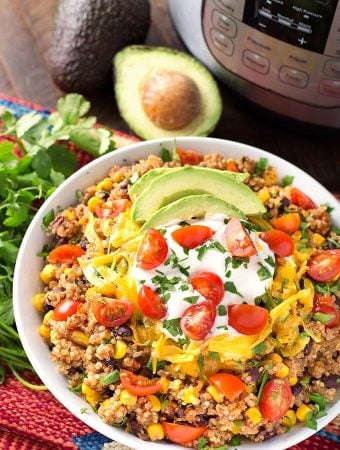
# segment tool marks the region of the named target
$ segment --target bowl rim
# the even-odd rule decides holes
[[[104,155],[96,159],[75,172],[62,183],[45,202],[34,217],[27,230],[21,244],[16,263],[13,282],[13,303],[14,315],[19,335],[24,349],[37,374],[58,401],[80,420],[95,430],[120,443],[139,450],[163,450],[168,448],[175,450],[185,449],[184,447],[173,444],[144,441],[123,430],[109,426],[112,432],[108,435],[108,425],[101,422],[94,424],[94,417],[99,417],[96,413],[84,414],[70,401],[64,398],[67,388],[65,382],[64,391],[50,381],[48,376],[43,369],[43,362],[30,343],[25,330],[25,318],[22,313],[20,305],[20,276],[25,258],[25,252],[33,230],[40,226],[44,215],[51,209],[51,205],[73,181],[82,179],[93,168],[106,162],[110,162],[103,172],[103,176],[111,166],[119,161],[121,156],[134,154],[132,151],[145,149],[142,158],[155,153],[154,147],[174,144],[174,138],[162,138],[153,140],[137,142]],[[195,143],[223,145],[228,153],[228,146],[244,153],[245,156],[256,157],[266,157],[276,167],[284,166],[284,170],[292,168],[296,180],[301,175],[319,191],[335,209],[336,213],[340,215],[339,203],[325,187],[303,170],[279,156],[257,147],[230,140],[206,137],[177,137],[176,146],[195,148]],[[246,442],[251,449],[263,448],[270,449],[267,443],[275,443],[275,448],[283,450],[304,440],[311,436],[330,422],[340,411],[340,401],[332,405],[332,413],[318,420],[318,430],[312,430],[308,428],[296,427],[288,432],[277,436],[265,442],[257,443]],[[221,149],[205,153],[221,152]],[[89,180],[85,185],[89,185],[93,182]],[[146,150],[150,147],[150,151]]]

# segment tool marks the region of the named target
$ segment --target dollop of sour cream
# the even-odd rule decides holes
[[[226,229],[226,215],[214,214],[199,220],[188,220],[185,224],[194,225],[204,225],[210,227],[214,233],[212,237],[202,245],[192,249],[186,249],[181,246],[170,235],[183,224],[179,222],[173,222],[159,229],[167,241],[168,247],[168,255],[164,262],[155,269],[145,270],[137,267],[135,262],[131,275],[136,279],[138,290],[143,284],[157,291],[166,304],[167,316],[160,320],[164,333],[179,343],[186,342],[185,337],[180,327],[180,320],[187,309],[193,304],[197,304],[206,300],[198,291],[194,290],[189,281],[190,277],[197,272],[206,271],[216,273],[222,280],[225,287],[224,297],[217,307],[216,319],[206,339],[220,334],[239,335],[241,334],[228,324],[228,305],[247,303],[255,305],[255,298],[264,294],[272,283],[275,266],[275,256],[266,243],[259,237],[259,233],[255,231],[249,231],[250,237],[258,253],[248,258],[241,258],[233,257],[227,249],[224,236]]]

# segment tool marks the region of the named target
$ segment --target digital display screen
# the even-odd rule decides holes
[[[295,46],[322,54],[324,51],[329,31],[332,23],[338,0],[246,0],[243,22],[256,29],[266,34],[279,39]]]

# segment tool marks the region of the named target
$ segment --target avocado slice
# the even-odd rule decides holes
[[[164,206],[183,197],[191,195],[206,194],[211,194],[233,205],[247,215],[253,215],[265,212],[265,208],[254,192],[247,186],[241,183],[236,182],[235,179],[220,171],[201,167],[185,166],[176,170],[163,174],[153,180],[137,199],[132,208],[132,216],[135,221],[140,222],[144,222],[157,211]]]
[[[232,205],[212,195],[204,194],[202,195],[192,195],[181,198],[163,207],[154,213],[143,225],[140,230],[141,233],[151,227],[155,228],[167,224],[173,220],[188,220],[194,218],[200,218],[207,214],[223,214],[229,217],[236,217],[241,219],[245,219],[245,215],[239,210]]]
[[[214,129],[222,113],[222,101],[217,84],[209,71],[199,62],[189,55],[170,48],[142,46],[129,46],[117,53],[114,59],[115,83],[115,95],[120,114],[134,132],[145,139],[191,135],[206,136]]]
[[[160,168],[152,169],[147,172],[132,185],[129,189],[129,195],[132,201],[135,202],[137,198],[144,190],[148,188],[151,183],[157,178],[167,173],[171,173],[178,170],[182,170],[182,167],[174,168],[162,167]],[[212,171],[217,171],[223,174],[233,178],[237,182],[241,183],[250,175],[247,173],[238,173],[230,171],[222,171],[215,169],[208,169]]]

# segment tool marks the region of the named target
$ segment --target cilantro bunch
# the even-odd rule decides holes
[[[111,131],[105,128],[96,126],[96,117],[86,116],[90,108],[90,103],[79,94],[69,94],[58,101],[57,110],[47,117],[36,112],[30,112],[17,119],[7,110],[2,116],[3,128],[0,137],[10,136],[10,140],[0,141],[0,383],[4,381],[5,368],[9,368],[20,381],[27,385],[31,385],[23,380],[18,372],[24,369],[33,370],[26,357],[15,329],[12,304],[12,287],[14,268],[19,247],[25,232],[36,211],[46,198],[71,174],[77,169],[78,164],[76,154],[69,149],[66,143],[71,142],[78,148],[96,157],[114,149],[115,147]]]

